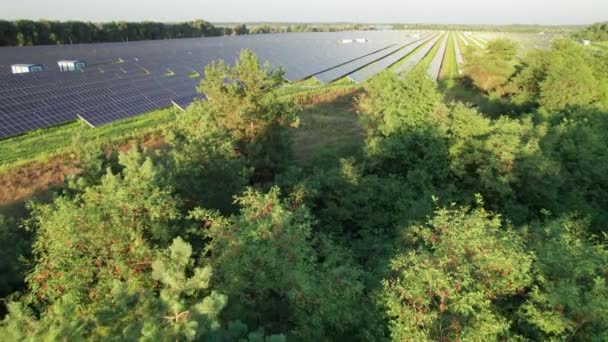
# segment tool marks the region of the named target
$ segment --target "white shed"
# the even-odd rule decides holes
[[[14,74],[25,73],[42,71],[44,70],[44,66],[39,64],[15,64],[11,66],[13,75]]]
[[[582,40],[582,44],[586,46],[587,46],[591,44],[591,41],[589,40]]]
[[[87,66],[87,65],[86,61],[78,60],[62,60],[57,62],[59,67],[60,71],[64,72],[65,71],[72,71],[79,70]]]

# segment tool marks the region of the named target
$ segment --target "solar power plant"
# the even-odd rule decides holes
[[[431,62],[427,71],[428,74],[431,79],[436,80],[438,79],[443,61],[446,49],[449,35],[445,34],[441,41],[439,48],[436,53]]]
[[[15,135],[80,119],[94,127],[157,109],[172,106],[175,102],[182,108],[197,97],[196,87],[200,82],[204,67],[215,60],[234,61],[242,49],[250,49],[272,66],[284,68],[286,80],[293,81],[304,79],[314,75],[327,81],[331,81],[353,72],[365,66],[401,51],[404,46],[414,41],[411,31],[354,31],[348,32],[275,34],[114,43],[0,48],[0,138]],[[41,72],[10,75],[10,65],[20,63],[44,64],[45,69]],[[59,72],[57,65],[58,60],[85,60],[89,65],[79,71]]]
[[[433,47],[439,40],[441,38],[439,34],[431,40],[425,44],[422,48],[417,51],[411,56],[402,64],[398,66],[395,70],[397,73],[401,73],[406,72],[410,70],[422,60],[430,51]]]
[[[417,48],[426,42],[430,39],[429,35],[414,41],[404,46],[396,52],[364,68],[351,73],[348,78],[357,83],[363,82],[395,64],[404,58]]]

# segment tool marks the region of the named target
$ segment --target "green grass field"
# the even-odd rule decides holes
[[[76,121],[63,125],[45,129],[41,129],[11,138],[0,140],[0,148],[3,152],[0,156],[0,170],[5,169],[25,163],[45,159],[62,153],[66,153],[73,149],[75,143],[83,143],[98,140],[119,140],[137,136],[157,130],[164,124],[173,121],[178,110],[174,108],[167,108],[119,121],[96,128],[91,128],[81,121]]]

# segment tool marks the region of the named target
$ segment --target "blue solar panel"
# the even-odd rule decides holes
[[[447,45],[448,36],[447,33],[441,41],[439,48],[436,53],[431,62],[427,71],[428,75],[434,80],[438,80],[440,72]]]
[[[94,126],[157,109],[170,106],[175,102],[186,105],[189,98],[197,97],[196,88],[200,82],[200,77],[191,78],[192,73],[203,74],[204,67],[214,60],[221,59],[231,63],[243,48],[251,49],[264,61],[268,61],[273,67],[284,67],[286,79],[292,81],[303,79],[316,74],[331,79],[349,73],[391,53],[408,39],[409,33],[405,31],[374,31],[358,32],[347,32],[278,34],[184,39],[120,43],[86,44],[63,46],[43,46],[16,48],[0,48],[0,138],[18,134],[75,120],[80,117]],[[47,71],[15,75],[10,74],[10,64],[25,63],[45,64]],[[58,72],[57,60],[86,60],[89,65],[80,71]],[[361,38],[364,43],[340,44],[343,38],[355,39]]]
[[[423,59],[431,50],[440,39],[440,35],[437,35],[429,42],[425,44],[422,48],[417,51],[411,56],[402,64],[397,67],[395,71],[398,73],[406,72],[409,71]]]
[[[397,63],[408,55],[417,48],[423,44],[424,44],[427,38],[418,39],[404,46],[394,53],[364,68],[359,70],[352,73],[348,76],[351,80],[357,83],[363,82],[367,80],[373,76],[390,67]]]

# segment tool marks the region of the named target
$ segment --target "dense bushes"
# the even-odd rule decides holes
[[[594,41],[608,41],[608,21],[603,23],[596,23],[582,30],[576,32],[572,35],[576,39],[584,39]]]

